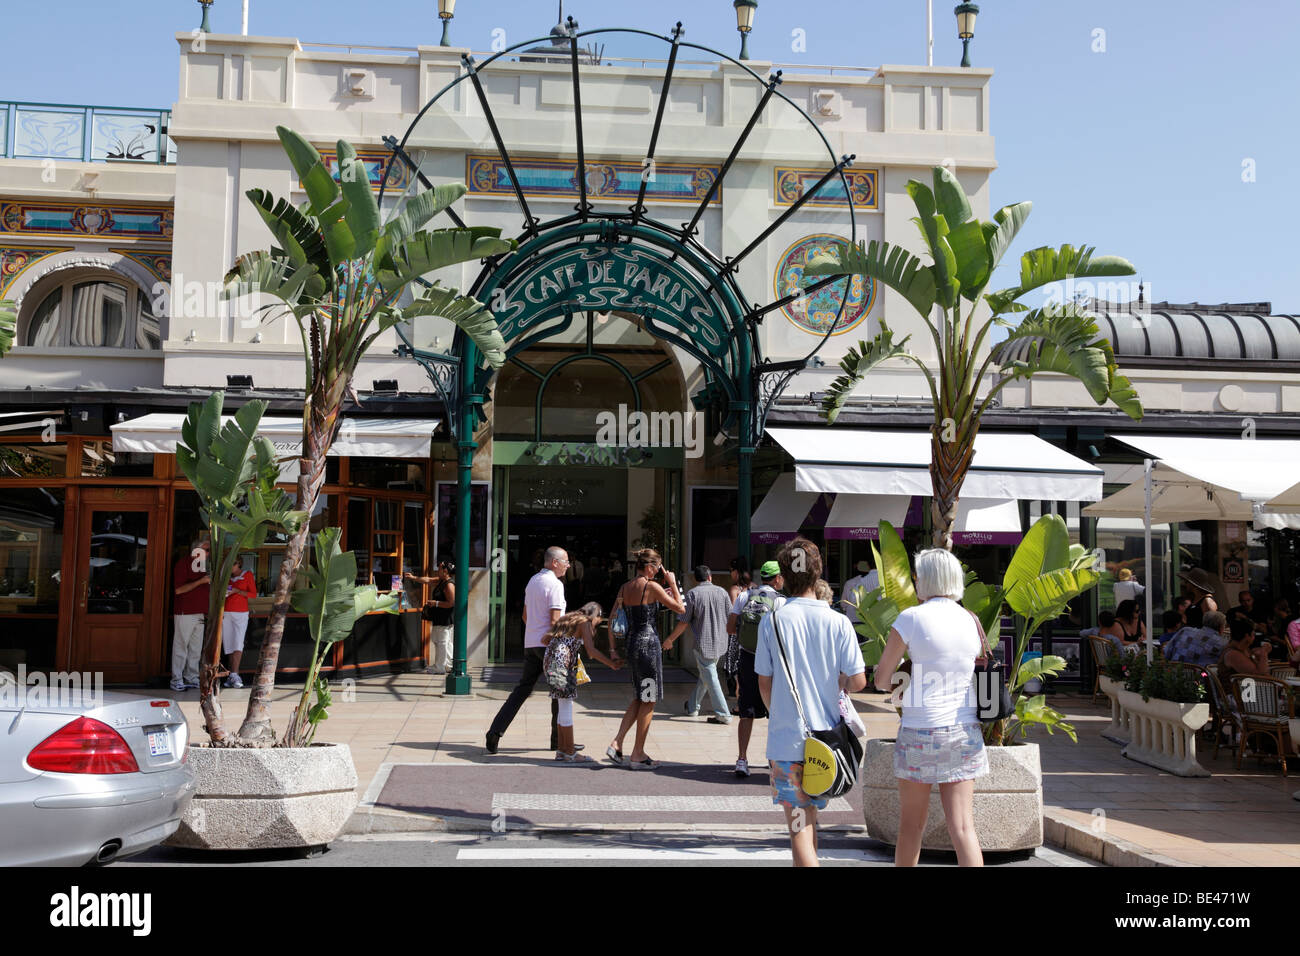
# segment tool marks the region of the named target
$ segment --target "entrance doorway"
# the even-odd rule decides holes
[[[681,468],[678,464],[658,467],[545,465],[498,466],[494,470],[495,539],[504,550],[504,575],[493,575],[494,591],[490,603],[490,658],[493,662],[516,661],[523,655],[523,623],[521,617],[526,584],[541,567],[546,547],[558,546],[566,549],[572,562],[564,583],[567,609],[574,610],[594,600],[608,615],[620,586],[628,580],[629,554],[636,548],[649,546],[661,551],[670,569],[679,569],[679,533],[675,516],[679,513]],[[512,459],[516,443],[497,443],[497,456]],[[581,453],[584,446],[574,444],[569,447]]]
[[[105,683],[140,683],[148,678],[155,662],[150,660],[151,637],[159,632],[166,594],[155,582],[168,580],[165,563],[168,550],[160,538],[162,514],[156,489],[85,489],[78,509],[74,611],[72,621],[70,664],[74,671],[102,672]]]

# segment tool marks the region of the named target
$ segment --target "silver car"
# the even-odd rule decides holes
[[[10,681],[0,684],[0,865],[79,865],[103,863],[146,850],[174,833],[194,792],[196,772],[187,761],[188,726],[179,706],[169,699],[63,689],[47,692]]]

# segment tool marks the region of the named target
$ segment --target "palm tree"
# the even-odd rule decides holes
[[[381,332],[419,316],[440,316],[451,320],[496,368],[505,362],[505,345],[490,311],[479,301],[422,278],[450,265],[497,256],[515,249],[515,241],[500,239],[500,230],[489,227],[424,229],[424,225],[467,192],[463,184],[441,185],[415,195],[390,222],[383,224],[364,164],[347,141],[337,142],[339,180],[335,182],[317,150],[300,135],[282,126],[276,131],[306,194],[307,202],[297,207],[258,188],[245,193],[272,233],[279,246],[242,256],[226,276],[226,298],[257,292],[271,297],[297,321],[306,363],[302,453],[297,488],[297,510],[313,513],[325,475],[325,460],[341,422],[340,410],[360,360]],[[306,552],[309,530],[306,523],[289,539],[277,583],[248,709],[239,737],[246,742],[270,743],[275,738],[269,722],[269,701],[294,581]],[[410,303],[399,307],[398,301],[415,282],[422,285]]]
[[[950,550],[959,494],[971,461],[983,413],[1009,383],[1043,372],[1060,373],[1080,381],[1099,405],[1109,400],[1134,419],[1142,418],[1142,404],[1128,379],[1117,370],[1112,347],[1083,308],[1073,302],[1031,309],[1018,300],[1033,290],[1066,279],[1132,275],[1136,269],[1118,256],[1094,256],[1092,247],[1039,247],[1023,254],[1018,285],[985,295],[995,269],[1030,213],[1032,204],[1024,201],[999,209],[991,223],[974,218],[968,198],[954,175],[944,167],[933,168],[933,189],[913,179],[906,186],[919,215],[915,218],[932,261],[929,266],[902,247],[879,241],[841,246],[838,252],[817,257],[805,268],[805,276],[866,275],[901,294],[924,319],[939,358],[934,371],[905,347],[910,335],[897,342],[882,319],[878,336],[849,349],[821,406],[828,423],[833,423],[848,397],[874,367],[897,357],[920,367],[932,397],[934,417],[931,439],[933,544]],[[1005,339],[984,352],[986,341],[994,325],[1010,329]],[[982,299],[991,312],[977,327],[975,313]],[[989,372],[993,382],[981,399],[977,392]],[[1004,318],[1009,313],[1024,313],[1018,324]],[[936,304],[943,314],[937,321],[931,316]],[[963,318],[963,300],[970,305]]]

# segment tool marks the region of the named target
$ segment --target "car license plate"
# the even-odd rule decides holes
[[[172,753],[170,736],[167,731],[148,732],[149,752],[151,756],[170,756]]]

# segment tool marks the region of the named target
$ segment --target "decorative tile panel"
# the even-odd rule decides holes
[[[803,195],[805,189],[810,189],[826,174],[826,168],[778,167],[774,171],[774,202],[778,205],[791,205]],[[851,167],[845,170],[854,209],[878,209],[877,192],[878,169],[855,169]],[[849,198],[840,179],[836,177],[828,181],[817,194],[806,203],[806,207],[845,208],[849,207]]]
[[[110,252],[118,253],[140,265],[156,278],[163,282],[170,282],[172,277],[171,266],[172,256],[170,252],[160,252],[156,253],[126,248],[110,248]]]
[[[720,173],[720,166],[664,163],[656,162],[652,168],[636,162],[600,162],[586,164],[585,174],[588,199],[624,200],[634,204],[638,195],[643,175],[648,175],[646,200],[691,203],[701,202]],[[578,198],[577,163],[571,162],[512,157],[512,164],[523,194],[530,197]],[[468,155],[466,179],[470,194],[513,196],[514,191],[506,165],[498,156]],[[709,205],[716,205],[721,201],[716,194]]]
[[[373,191],[378,191],[387,174],[387,189],[386,196],[406,189],[410,184],[412,176],[409,167],[386,150],[357,149],[357,158],[364,164],[369,182]],[[325,166],[336,181],[339,177],[337,150],[320,148],[319,151]],[[302,185],[299,181],[298,189],[302,190]]]
[[[833,253],[837,247],[847,244],[848,240],[842,237],[828,234],[815,234],[799,239],[783,253],[776,268],[774,285],[776,298],[784,298],[820,279],[804,279],[803,269],[809,259],[824,253]],[[783,306],[781,310],[788,320],[804,331],[823,336],[834,324],[845,294],[845,280],[840,278],[814,293]],[[854,276],[849,280],[848,301],[833,334],[840,334],[856,327],[870,311],[875,295],[874,280],[864,276]]]
[[[72,247],[44,247],[0,246],[0,298],[5,298],[8,290],[24,271],[41,260],[58,253],[70,251]]]
[[[115,238],[168,239],[172,237],[174,217],[171,205],[68,203],[54,203],[19,201],[0,202],[0,234],[43,236],[99,236]]]

